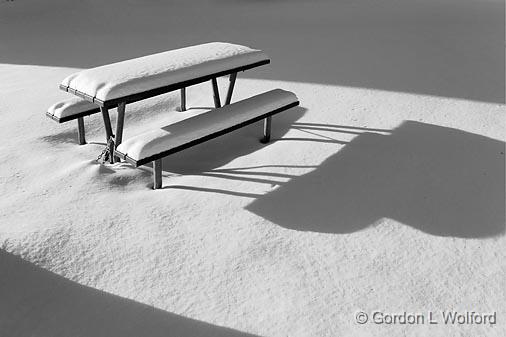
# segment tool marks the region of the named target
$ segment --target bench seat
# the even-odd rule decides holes
[[[137,167],[151,161],[154,161],[155,188],[161,187],[161,158],[214,138],[260,120],[265,119],[264,137],[267,142],[270,138],[270,120],[272,115],[298,105],[298,99],[293,93],[279,89],[275,89],[232,104],[221,107],[164,127],[146,132],[129,139],[120,144],[114,152],[116,156],[125,160]]]
[[[100,109],[97,105],[76,97],[74,97],[58,102],[49,107],[46,113],[47,116],[52,119],[59,123],[63,123],[72,120],[89,115],[100,112]]]
[[[270,60],[266,54],[261,51],[240,45],[220,42],[213,42],[164,52],[119,62],[81,71],[70,75],[61,82],[60,88],[102,106],[109,106],[123,102],[131,102],[165,92],[191,85],[228,74],[269,63]]]
[[[78,123],[78,142],[81,146],[86,143],[85,136],[84,120],[83,117],[89,115],[100,112],[100,109],[97,105],[76,97],[74,98],[70,98],[56,103],[49,107],[46,113],[48,117],[59,123],[63,123],[72,120],[77,119]]]

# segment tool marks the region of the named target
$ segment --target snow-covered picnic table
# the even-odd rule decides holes
[[[231,99],[238,72],[266,64],[271,61],[262,51],[235,44],[215,42],[165,52],[84,70],[69,76],[62,81],[60,88],[79,97],[56,103],[47,110],[46,115],[59,123],[77,119],[79,143],[85,144],[83,117],[100,111],[103,118],[108,147],[102,153],[104,161],[108,158],[111,163],[123,159],[138,167],[151,161],[153,165],[153,188],[157,189],[162,187],[162,158],[228,133],[258,121],[264,120],[262,144],[269,142],[271,137],[272,116],[299,105],[298,99],[293,93],[279,89],[269,91],[232,104]],[[181,122],[145,132],[122,143],[122,137],[126,104],[176,90],[181,90],[181,111],[186,110],[186,87],[203,82],[208,80],[212,81],[215,108]],[[224,104],[226,108],[221,106],[217,77],[230,75],[230,82]],[[116,135],[113,135],[108,109],[117,107]]]
[[[108,141],[113,135],[108,109],[118,107],[118,113],[115,141],[117,147],[122,141],[125,108],[126,104],[176,90],[181,90],[181,109],[185,111],[185,87],[211,80],[213,87],[215,107],[221,106],[216,78],[221,76],[230,75],[230,81],[225,104],[230,103],[237,72],[267,64],[271,61],[264,52],[240,45],[220,42],[213,42],[159,53],[80,71],[69,76],[61,82],[60,89],[73,94],[99,107],[103,117],[106,134]]]

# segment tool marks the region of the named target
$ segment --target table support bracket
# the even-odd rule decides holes
[[[212,78],[213,95],[214,99],[215,108],[220,108],[221,106],[221,105],[217,80],[216,78]]]
[[[229,85],[226,98],[225,105],[227,105],[231,103],[231,100],[237,76],[237,72],[233,73],[232,73],[229,78]]]
[[[123,102],[118,105],[117,110],[116,134],[115,139],[115,147],[119,146],[121,144],[124,125],[126,103],[124,102]]]
[[[108,142],[111,137],[113,137],[112,129],[111,124],[109,113],[107,108],[103,107],[100,108],[101,111],[104,123],[106,135],[106,142]]]

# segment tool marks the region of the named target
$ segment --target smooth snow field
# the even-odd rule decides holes
[[[506,336],[505,141],[505,74],[504,2],[495,0],[315,0],[208,0],[204,1],[106,0],[13,0],[0,3],[0,337],[192,336]],[[50,105],[71,96],[57,88],[65,77],[84,69],[210,41],[236,43],[265,51],[272,64],[238,74],[233,102],[279,87],[296,93],[301,106],[274,116],[271,144],[261,144],[262,123],[255,124],[163,159],[163,188],[154,192],[150,165],[135,169],[127,163],[100,164],[95,161],[106,143],[100,114],[85,118],[87,145],[77,146],[77,122],[58,124],[44,115]],[[127,106],[123,140],[192,116],[213,105],[210,82],[187,89],[189,111],[178,113],[179,95],[176,91]],[[463,321],[444,322],[447,313],[458,313]],[[224,100],[228,78],[218,79]],[[417,316],[418,321],[411,325],[402,318]],[[368,315],[368,322],[360,325],[361,311]],[[481,317],[493,317],[486,323],[476,321]]]

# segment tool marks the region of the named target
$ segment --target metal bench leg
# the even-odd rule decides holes
[[[126,105],[124,101],[118,105],[117,110],[118,114],[117,115],[116,129],[115,142],[115,147],[119,146],[121,144],[122,140],[122,135],[124,126],[125,110]]]
[[[271,136],[271,132],[272,116],[270,116],[264,119],[264,126],[263,133],[264,135],[262,139],[261,138],[261,143],[268,143],[270,140]]]
[[[104,123],[104,125],[106,133],[106,142],[108,142],[111,136],[112,137],[113,136],[112,131],[111,123],[108,111],[108,109],[104,107],[101,107],[100,109],[101,111]]]
[[[122,102],[118,104],[117,111],[116,132],[114,144],[114,149],[115,149],[121,144],[124,125],[126,102]],[[122,160],[118,157],[114,157],[114,161],[120,162]]]
[[[219,95],[219,91],[216,78],[212,78],[212,80],[213,94],[215,107],[217,108],[221,107],[220,97]]]
[[[181,111],[186,111],[186,92],[185,87],[184,87],[180,89],[180,94],[181,98],[180,107]]]
[[[232,73],[229,78],[229,82],[230,81],[228,89],[226,98],[225,105],[227,105],[231,103],[231,100],[237,76],[237,73]]]
[[[79,145],[83,145],[86,144],[85,135],[84,119],[83,117],[79,117],[77,120],[78,124],[78,141]]]
[[[154,184],[153,189],[160,189],[162,186],[162,159],[158,159],[154,161],[153,162],[153,172]]]

